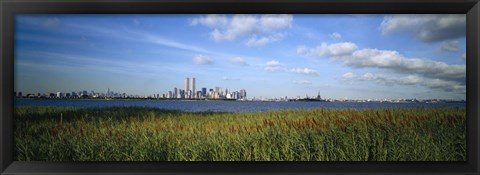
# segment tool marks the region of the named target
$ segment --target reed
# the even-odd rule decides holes
[[[314,109],[235,113],[197,112],[187,112],[137,107],[90,108],[41,107],[22,106],[15,109],[15,159],[21,161],[43,160],[54,161],[466,161],[466,114],[464,108],[425,108],[403,109],[367,109],[363,110],[343,109]]]

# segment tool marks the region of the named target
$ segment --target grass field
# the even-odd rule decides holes
[[[466,161],[466,116],[465,109],[447,108],[383,109],[352,110],[326,109],[290,110],[265,112],[233,113],[191,112],[171,111],[149,108],[112,108],[90,109],[55,107],[16,107],[15,118],[15,159],[20,161],[37,160],[62,161],[213,161],[392,161]]]

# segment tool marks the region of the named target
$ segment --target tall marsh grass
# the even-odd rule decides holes
[[[21,161],[41,160],[56,161],[466,161],[466,118],[465,109],[447,108],[383,109],[350,110],[346,109],[315,109],[238,113],[187,112],[135,107],[94,108],[36,107],[15,107],[15,159]]]

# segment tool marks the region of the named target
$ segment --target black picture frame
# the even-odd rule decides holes
[[[479,174],[479,136],[480,96],[479,92],[480,70],[479,60],[480,56],[480,5],[479,0],[294,0],[144,0],[82,0],[0,0],[1,19],[0,68],[0,99],[0,173],[5,174],[473,174]],[[466,54],[467,72],[467,162],[461,162],[34,162],[23,162],[13,161],[13,115],[14,99],[13,95],[14,83],[14,15],[19,14],[65,14],[198,14],[225,13],[229,14],[238,13],[279,13],[306,14],[310,13],[331,14],[441,14],[447,13],[466,14],[467,18],[467,50]]]

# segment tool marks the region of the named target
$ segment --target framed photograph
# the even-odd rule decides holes
[[[152,1],[1,1],[1,106],[0,166],[2,174],[289,174],[413,174],[417,173],[478,174],[479,78],[479,1],[349,1],[240,1],[226,2],[218,0]]]

